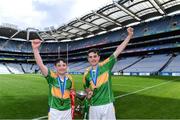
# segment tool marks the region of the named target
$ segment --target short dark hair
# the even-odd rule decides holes
[[[89,53],[94,52],[92,53],[96,53],[99,57],[100,53],[99,49],[95,48],[90,49],[88,51],[88,56],[89,54]]]
[[[55,60],[54,64],[56,67],[57,63],[59,63],[61,61],[66,64],[67,64],[67,60],[63,58],[59,58]]]

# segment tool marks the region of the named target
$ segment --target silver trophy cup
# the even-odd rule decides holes
[[[87,117],[87,113],[86,108],[87,104],[86,106],[87,101],[86,103],[87,99],[86,100],[87,93],[84,91],[77,91],[76,94],[76,103],[75,112],[78,117],[79,115],[79,118],[86,119]]]

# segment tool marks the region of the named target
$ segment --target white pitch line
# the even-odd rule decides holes
[[[117,86],[130,87],[142,88],[144,87],[133,85],[129,85],[117,84],[112,84],[112,86]]]
[[[48,118],[48,116],[44,116],[37,118],[31,120],[38,120]]]
[[[121,95],[115,97],[115,99],[122,98],[123,97],[137,93],[151,89],[162,85],[167,84],[176,80],[172,80],[170,81],[169,81],[158,84],[144,88],[133,92]],[[47,116],[43,116],[38,118],[32,119],[34,120],[38,120],[49,117]]]
[[[126,96],[130,95],[144,91],[157,87],[162,85],[167,84],[174,81],[175,80],[170,80],[172,81],[169,81],[158,84],[144,88],[136,91],[125,94],[120,95],[115,97],[115,99],[121,98]]]

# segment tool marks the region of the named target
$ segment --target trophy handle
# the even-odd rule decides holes
[[[75,98],[76,94],[74,90],[71,90],[70,92],[71,104],[71,108],[72,120],[74,120],[74,116],[75,108]]]

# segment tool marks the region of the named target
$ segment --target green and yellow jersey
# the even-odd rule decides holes
[[[116,59],[114,55],[111,55],[111,56],[102,62],[98,64],[98,69],[96,85],[94,83],[91,76],[91,72],[90,74],[92,68],[91,67],[87,68],[87,69],[84,74],[83,79],[83,84],[85,89],[88,88],[90,88],[93,92],[93,96],[92,96],[90,101],[90,105],[95,106],[107,104],[113,102],[114,102],[114,96],[112,91],[112,87],[111,72],[112,69],[117,60]]]
[[[63,96],[62,93],[60,89],[60,86],[58,81],[58,77],[57,73],[52,71],[52,70],[49,69],[48,71],[48,75],[44,78],[46,78],[49,85],[49,89],[48,102],[49,107],[52,108],[59,110],[67,110],[71,108],[70,91],[72,89],[74,89],[74,82],[71,76],[70,75],[66,75],[66,83],[64,91],[64,92]]]

